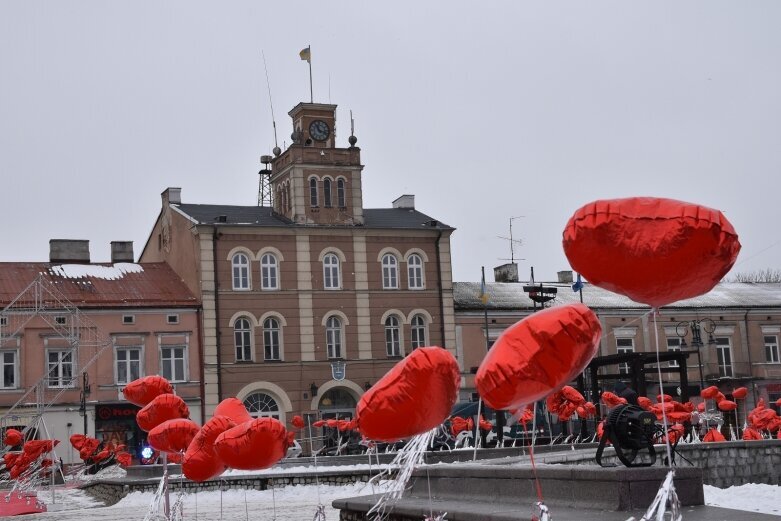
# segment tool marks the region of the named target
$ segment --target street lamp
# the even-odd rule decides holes
[[[680,347],[682,351],[687,347],[686,341],[687,331],[687,327],[691,332],[692,336],[691,347],[696,349],[697,356],[700,375],[700,390],[704,389],[704,382],[703,369],[701,360],[700,349],[704,346],[701,334],[701,327],[708,335],[707,346],[715,346],[716,344],[713,334],[716,328],[715,322],[708,318],[679,322],[676,326],[676,333],[680,340]]]

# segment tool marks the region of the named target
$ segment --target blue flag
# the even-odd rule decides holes
[[[578,272],[576,281],[572,284],[572,288],[573,292],[577,292],[582,290],[585,284],[582,279],[580,274]]]

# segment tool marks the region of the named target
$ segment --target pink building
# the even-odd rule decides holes
[[[43,410],[43,419],[50,436],[64,442],[57,454],[67,463],[78,461],[78,454],[71,450],[67,441],[71,434],[85,432],[100,439],[127,444],[130,451],[139,450],[146,439],[135,423],[136,407],[124,401],[121,390],[125,384],[141,376],[161,374],[174,384],[176,391],[189,405],[193,421],[202,422],[202,384],[199,303],[178,275],[165,263],[133,264],[132,243],[112,243],[112,264],[90,264],[88,241],[52,240],[49,263],[0,263],[0,423],[0,427],[26,426]]]

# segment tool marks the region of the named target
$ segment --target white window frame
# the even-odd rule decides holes
[[[167,379],[172,383],[179,382],[184,382],[188,381],[188,357],[189,359],[188,346],[185,344],[172,344],[168,345],[159,345],[160,361],[160,375]],[[179,359],[175,357],[166,358],[164,355],[166,351],[170,351],[173,354],[174,349],[182,349],[182,365],[183,373],[179,379],[175,373],[175,361]],[[166,360],[171,360],[171,374],[166,377],[165,370],[165,366]]]
[[[143,367],[144,353],[143,346],[139,345],[114,345],[114,381],[116,385],[125,385],[138,378],[144,376]],[[138,375],[135,377],[132,376],[129,367],[132,362],[129,358],[123,361],[127,367],[128,371],[128,377],[127,381],[120,381],[119,374],[119,368],[120,364],[119,353],[121,351],[129,352],[132,351],[138,351]]]
[[[256,390],[247,395],[242,401],[248,412],[253,418],[266,417],[274,418],[280,420],[281,416],[280,403],[276,398],[269,393],[262,390]],[[273,402],[277,409],[271,409],[256,411],[250,411],[251,406],[246,403],[249,398],[256,395],[263,395],[269,398]],[[260,403],[268,404],[267,400]]]
[[[763,336],[763,340],[765,351],[765,362],[771,364],[777,364],[781,363],[781,360],[779,356],[779,348],[778,335],[774,334],[769,334],[765,333]],[[769,342],[768,339],[773,339]]]
[[[0,389],[8,390],[11,389],[16,389],[20,388],[19,381],[19,349],[2,349],[0,352]],[[13,362],[14,370],[14,385],[12,386],[7,385],[5,379],[5,368],[7,364],[5,360],[5,354],[13,354],[14,358]]]
[[[323,263],[323,281],[324,289],[329,290],[337,290],[341,289],[341,262],[338,256],[334,253],[327,253],[323,258],[322,265]]]
[[[418,253],[410,254],[407,260],[408,290],[420,290],[425,289],[424,264],[423,258]],[[413,259],[417,259],[417,261],[413,261]]]
[[[282,361],[282,328],[280,320],[276,317],[272,316],[266,318],[263,323],[263,334],[264,360],[269,361]],[[269,327],[271,320],[275,323],[277,327]],[[274,356],[273,350],[275,346],[276,348],[276,356]],[[274,344],[274,340],[276,340],[276,346]],[[271,352],[271,356],[269,356],[269,352]]]
[[[122,315],[122,324],[125,325],[131,325],[135,324],[135,316],[133,315]]]
[[[317,178],[313,177],[309,177],[309,190],[310,208],[317,208],[319,205],[319,197],[317,183]]]
[[[383,255],[381,263],[383,289],[399,289],[398,278],[398,260],[396,256],[388,252],[387,254]]]
[[[172,325],[179,324],[179,314],[167,314],[166,317],[166,323]]]
[[[337,178],[337,204],[339,208],[346,208],[346,184],[344,178]]]
[[[336,315],[330,315],[326,321],[326,337],[327,355],[329,359],[340,359],[344,357],[343,353],[344,345],[344,324],[341,318]]]
[[[46,380],[48,388],[71,388],[75,387],[75,375],[77,371],[77,367],[73,358],[76,350],[72,348],[47,348],[45,361],[46,365]],[[63,366],[64,368],[63,359],[65,354],[70,354],[71,359],[68,363],[71,367],[71,380],[69,384],[63,384],[64,376]],[[50,375],[53,366],[59,368],[57,378],[60,383],[52,385],[52,379]],[[59,354],[57,363],[53,365],[49,360],[50,354],[54,353],[58,353]]]
[[[261,257],[260,263],[261,281],[261,290],[270,291],[279,289],[279,262],[276,256],[272,253],[264,253]]]
[[[617,354],[626,354],[635,352],[635,343],[634,338],[630,337],[616,337],[616,350]],[[619,374],[629,374],[630,370],[630,367],[628,363],[618,363]],[[627,345],[620,346],[619,344],[620,342],[624,343],[628,341],[631,345],[627,346]]]
[[[251,279],[250,258],[245,252],[236,252],[231,259],[232,289],[236,291],[247,291],[251,289]]]
[[[411,320],[411,347],[413,350],[420,347],[425,347],[428,335],[428,324],[425,316],[421,314],[415,314]],[[415,323],[419,320],[419,324]]]
[[[731,337],[725,336],[718,336],[714,338],[716,342],[717,364],[720,377],[732,377],[734,374],[733,359],[731,348],[732,342]],[[729,364],[723,363],[721,362],[727,362],[724,356],[725,352],[729,359]],[[726,343],[720,343],[723,339]]]
[[[234,352],[236,362],[252,362],[254,359],[254,333],[252,321],[246,317],[240,317],[233,323],[234,341]],[[238,345],[239,334],[242,334],[242,339],[241,346]],[[239,327],[242,323],[246,323],[246,327]],[[249,356],[247,358],[247,349],[249,352]]]
[[[667,337],[666,341],[667,343],[667,352],[681,352],[681,337]],[[679,367],[678,361],[674,360],[670,360],[668,363],[668,367]]]
[[[387,357],[398,357],[402,356],[401,347],[401,327],[402,321],[394,314],[387,316],[384,322],[386,353]]]

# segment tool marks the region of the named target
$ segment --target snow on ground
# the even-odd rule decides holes
[[[184,495],[184,520],[205,520],[243,521],[247,519],[258,521],[284,520],[289,521],[303,520],[310,521],[317,510],[318,503],[324,505],[327,521],[338,521],[339,512],[331,507],[331,502],[336,499],[384,492],[390,482],[383,482],[378,485],[359,483],[342,486],[331,486],[297,485],[266,491],[245,490],[211,491]],[[153,493],[133,492],[111,507],[95,507],[95,501],[82,491],[74,489],[56,491],[56,504],[49,513],[24,516],[24,520],[79,521],[142,521],[153,499]],[[49,505],[51,498],[48,492],[38,494]],[[174,489],[171,493],[171,504],[177,500],[178,494]]]
[[[781,515],[781,486],[762,484],[748,484],[739,486],[733,486],[726,489],[721,489],[708,485],[704,485],[705,504],[712,506],[777,515]]]

